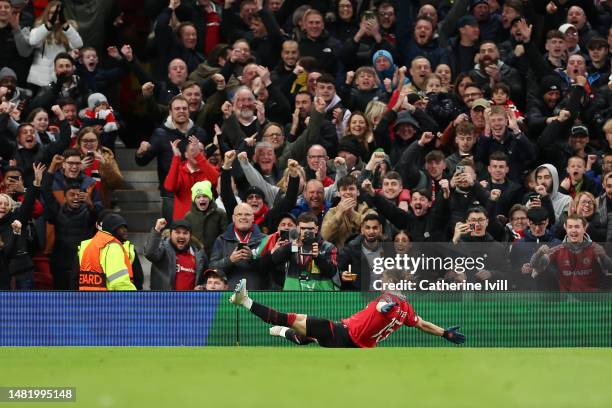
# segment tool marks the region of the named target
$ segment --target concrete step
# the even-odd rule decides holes
[[[156,171],[148,170],[130,170],[122,172],[126,189],[145,190],[159,188],[159,183]]]
[[[161,212],[157,210],[123,210],[119,213],[128,221],[128,226],[130,231],[137,232],[146,232],[150,230],[154,225],[156,220],[161,217]],[[119,204],[120,209],[122,204]]]
[[[130,201],[117,201],[117,205],[122,212],[127,211],[156,211],[161,213],[161,201],[152,202]]]
[[[135,159],[135,155],[136,149],[132,149],[126,148],[116,147],[115,152],[115,157],[119,164],[119,166],[122,171],[137,170],[156,170],[157,167],[156,160],[152,160],[147,166],[141,167],[136,164]]]
[[[161,202],[159,189],[155,188],[156,189],[141,189],[143,190],[125,189],[115,190],[114,195],[118,202]]]

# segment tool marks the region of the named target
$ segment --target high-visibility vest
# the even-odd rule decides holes
[[[102,232],[98,232],[92,239],[81,242],[79,254],[80,267],[79,280],[79,290],[88,291],[103,291],[107,290],[107,278],[104,270],[101,264],[100,256],[102,249],[111,243],[116,243],[122,248],[124,255],[124,261],[129,273],[130,278],[133,282],[133,274],[132,265],[127,252],[121,242],[116,238],[110,234]]]

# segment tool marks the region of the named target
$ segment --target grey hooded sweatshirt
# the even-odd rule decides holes
[[[546,163],[542,165],[537,168],[535,174],[542,168],[548,169],[552,177],[553,184],[552,186],[551,199],[553,206],[555,214],[555,218],[558,220],[561,215],[567,210],[572,199],[569,195],[563,194],[558,192],[559,186],[559,178],[557,169],[551,164]]]

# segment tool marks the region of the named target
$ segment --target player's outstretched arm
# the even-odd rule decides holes
[[[465,342],[465,335],[457,331],[460,326],[454,326],[447,329],[444,329],[430,322],[421,319],[417,322],[416,327],[425,332],[434,335],[443,337],[447,340],[456,344],[461,344]]]

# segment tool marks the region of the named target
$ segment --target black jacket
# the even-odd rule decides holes
[[[170,142],[180,138],[179,148],[183,154],[188,144],[188,137],[193,135],[199,139],[205,146],[211,142],[204,130],[192,124],[188,131],[184,134],[175,127],[169,117],[162,127],[155,129],[149,141],[151,147],[141,155],[136,155],[135,160],[138,166],[145,166],[156,157],[157,159],[157,169],[160,188],[163,197],[170,197],[163,187],[163,183],[170,168],[173,156],[172,148]]]
[[[356,236],[352,239],[348,240],[344,247],[338,252],[338,269],[340,273],[349,270],[349,264],[351,267],[351,273],[358,275],[356,281],[352,282],[341,281],[341,290],[352,290],[357,291],[361,290],[365,291],[370,290],[374,279],[380,279],[382,276],[373,274],[367,260],[362,251],[362,246],[364,238],[361,234]],[[386,254],[385,249],[389,252],[388,244],[379,246],[380,256],[392,256],[391,252]]]
[[[0,154],[4,159],[15,158],[19,167],[24,171],[24,185],[27,187],[32,186],[34,177],[32,165],[40,161],[48,166],[54,155],[61,154],[64,150],[68,148],[71,141],[71,131],[70,124],[65,120],[60,123],[60,133],[57,140],[44,146],[37,144],[31,149],[19,148],[15,138],[6,128],[8,118],[8,114],[0,114]]]
[[[315,58],[324,71],[335,77],[338,70],[338,57],[342,44],[336,39],[332,37],[325,30],[317,39],[311,39],[306,36],[305,35],[299,43],[299,50],[302,57],[307,56]]]

